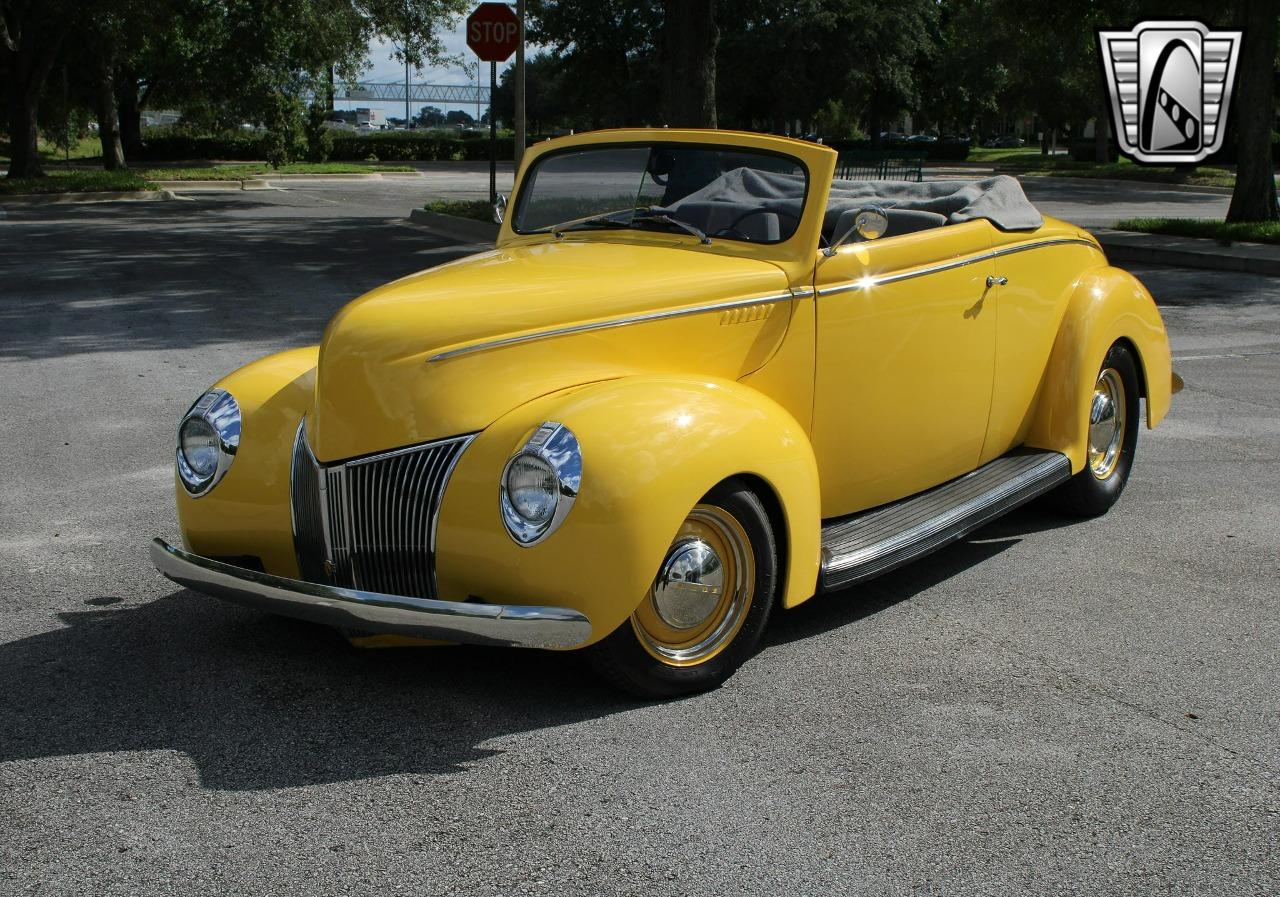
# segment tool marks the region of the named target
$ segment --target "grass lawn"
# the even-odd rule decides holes
[[[156,189],[156,185],[140,172],[131,171],[109,172],[99,170],[69,171],[50,170],[44,178],[18,179],[0,178],[0,196],[37,193],[42,194],[55,193],[129,191]]]
[[[96,134],[79,140],[70,147],[69,156],[63,149],[40,138],[37,142],[38,150],[42,162],[48,167],[58,163],[62,163],[68,159],[74,164],[82,164],[86,162],[101,161],[101,144]],[[7,140],[0,140],[0,165],[6,166],[10,158],[10,145]]]
[[[992,163],[1015,162],[1023,159],[1040,158],[1040,150],[1039,145],[1016,148],[995,148],[971,147],[966,161],[975,162]]]
[[[1280,245],[1280,222],[1243,222],[1229,223],[1214,219],[1181,219],[1135,218],[1119,221],[1116,229],[1150,233],[1214,239],[1221,243],[1244,242],[1264,243]]]
[[[493,209],[487,200],[448,200],[438,199],[425,203],[424,209],[431,212],[476,220],[493,224]]]

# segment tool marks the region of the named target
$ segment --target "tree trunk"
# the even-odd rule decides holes
[[[120,137],[126,163],[138,161],[142,150],[141,127],[141,105],[138,88],[138,79],[134,72],[126,70],[120,74],[116,84],[117,109]]]
[[[1275,105],[1274,90],[1277,37],[1274,0],[1241,0],[1237,7],[1236,25],[1244,30],[1237,82],[1238,92],[1235,98],[1237,159],[1236,182],[1226,221],[1280,221],[1272,156],[1271,134]]]
[[[8,96],[8,127],[11,144],[10,166],[7,173],[10,178],[25,178],[42,177],[44,173],[38,151],[37,102],[26,102],[21,84],[15,79],[9,79]]]
[[[1110,163],[1109,142],[1111,119],[1111,102],[1108,90],[1105,85],[1100,85],[1101,95],[1101,100],[1095,120],[1094,134],[1095,154],[1095,161],[1099,163]]]
[[[113,67],[108,57],[104,56],[99,65],[98,74],[98,85],[95,99],[104,168],[109,171],[119,170],[125,167],[125,162],[118,120],[115,91],[115,79]]]
[[[63,35],[45,36],[44,44],[29,32],[15,41],[5,31],[6,43],[0,46],[0,78],[6,85],[9,136],[12,144],[8,176],[16,178],[42,177],[44,173],[38,149],[38,116],[39,98],[56,59]]]
[[[676,127],[717,128],[716,101],[716,51],[719,39],[719,32],[714,19],[714,0],[663,0],[664,13],[663,38],[666,114],[667,124]]]

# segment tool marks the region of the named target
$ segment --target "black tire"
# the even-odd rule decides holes
[[[1085,467],[1068,481],[1051,492],[1048,497],[1053,507],[1066,515],[1085,518],[1100,516],[1113,506],[1123,491],[1129,477],[1135,457],[1138,432],[1141,423],[1139,399],[1140,395],[1137,366],[1133,355],[1124,345],[1116,344],[1111,347],[1099,370],[1099,385],[1108,371],[1118,373],[1123,397],[1123,432],[1119,440],[1119,449],[1113,463],[1097,471],[1091,460],[1095,448],[1091,435]],[[1096,391],[1091,394],[1089,414],[1093,414]]]
[[[758,496],[739,481],[729,480],[709,492],[691,514],[706,506],[713,506],[729,514],[745,532],[751,551],[754,571],[749,604],[741,615],[742,623],[712,657],[687,665],[677,665],[659,659],[642,641],[642,624],[638,623],[639,609],[607,637],[587,650],[593,666],[599,675],[621,690],[646,699],[670,698],[704,691],[718,687],[734,673],[752,654],[768,621],[778,588],[778,562],[776,541],[767,511]]]

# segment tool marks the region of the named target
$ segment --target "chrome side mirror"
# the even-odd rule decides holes
[[[880,238],[887,230],[889,225],[887,214],[883,208],[874,205],[860,211],[855,218],[854,229],[864,240],[874,240]]]
[[[494,223],[499,225],[503,223],[508,200],[506,195],[498,193],[492,208],[492,214]]]
[[[834,240],[823,253],[828,257],[833,256],[838,248],[848,242],[855,233],[864,241],[870,241],[878,239],[887,232],[889,223],[887,213],[883,207],[874,205],[860,209],[854,218],[853,224],[840,233],[836,234]]]

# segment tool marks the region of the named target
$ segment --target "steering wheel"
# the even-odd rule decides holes
[[[727,225],[714,232],[711,236],[726,236],[752,242],[752,238],[738,229],[741,222],[755,215],[766,214],[772,214],[792,220],[798,226],[801,217],[786,211],[759,207],[747,211],[740,215]]]

